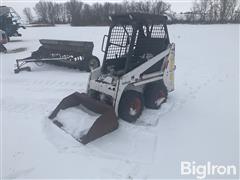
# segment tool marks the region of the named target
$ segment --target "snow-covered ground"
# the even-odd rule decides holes
[[[40,67],[32,64],[32,72],[22,72],[18,74],[13,73],[15,59],[29,56],[31,52],[37,49],[39,45],[38,39],[43,38],[73,40],[86,40],[94,42],[94,54],[102,60],[103,54],[100,50],[103,35],[108,33],[108,27],[74,27],[66,26],[30,28],[22,30],[23,38],[12,38],[12,42],[6,45],[9,51],[20,48],[26,48],[26,51],[6,54],[1,54],[1,79],[2,85],[1,110],[2,116],[1,120],[2,156],[2,175],[6,178],[111,178],[186,178],[180,174],[180,161],[196,161],[196,164],[206,164],[208,160],[215,164],[238,165],[239,139],[239,95],[239,25],[170,25],[169,30],[171,41],[176,43],[176,63],[177,67],[175,76],[176,84],[176,90],[169,95],[169,99],[160,110],[151,110],[145,109],[143,115],[136,124],[130,124],[121,120],[119,129],[85,146],[80,144],[55,126],[46,118],[62,98],[76,91],[85,91],[89,73],[47,65]],[[59,118],[71,121],[76,119],[80,122],[94,118],[75,108],[59,113]]]

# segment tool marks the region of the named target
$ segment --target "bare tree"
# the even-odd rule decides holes
[[[239,4],[234,13],[233,21],[236,23],[240,23],[240,4]]]
[[[79,19],[81,19],[81,12],[84,4],[83,3],[76,0],[71,0],[69,3],[68,1],[66,5],[67,11],[68,13],[70,18],[71,24],[71,25],[76,26],[80,25],[80,23]]]
[[[48,15],[46,10],[47,8],[47,3],[42,1],[41,1],[36,4],[34,9],[39,18],[39,21],[44,23],[48,23]]]
[[[227,17],[226,16],[227,12],[227,8],[228,4],[227,6],[228,2],[225,0],[220,0],[219,3],[219,9],[220,21],[221,23],[225,22],[225,21]]]
[[[56,15],[57,13],[56,12],[55,5],[51,2],[47,2],[47,10],[46,8],[47,12],[48,22],[49,23],[53,25],[55,24]]]
[[[33,22],[33,16],[30,8],[25,8],[24,7],[23,12],[26,17],[28,22],[31,23]]]
[[[65,8],[66,4],[64,3],[56,3],[54,4],[55,14],[55,23],[62,24],[64,24],[68,22],[68,19],[66,7]]]
[[[87,25],[106,25],[108,22],[108,16],[111,14],[122,14],[136,12],[147,13],[151,13],[159,15],[164,14],[168,15],[169,18],[172,23],[216,23],[239,22],[240,10],[239,0],[195,0],[191,9],[190,12],[186,12],[179,15],[171,11],[171,5],[161,0],[149,0],[131,1],[125,0],[120,3],[108,3],[110,2],[89,4],[76,0],[70,0],[69,2],[63,3],[54,3],[45,1],[41,1],[37,3],[34,10],[35,10],[40,22],[53,24],[58,23],[70,23],[74,26]]]
[[[220,0],[219,2],[219,6],[220,22],[223,23],[228,21],[232,21],[234,18],[234,14],[237,8],[237,2],[239,1],[235,0]]]
[[[211,1],[207,0],[200,0],[199,2],[197,1],[194,2],[193,7],[193,11],[194,9],[193,13],[198,14],[199,18],[199,21],[203,23],[204,22],[206,22],[207,14],[207,13],[209,9],[209,2]]]
[[[152,11],[154,14],[158,14],[158,15],[167,13],[168,12],[171,10],[171,5],[168,3],[166,3],[162,1],[155,1],[153,4]]]
[[[196,21],[200,23],[220,23],[235,22],[236,20],[236,14],[238,2],[238,0],[195,0],[195,1],[192,8],[191,9],[192,17],[188,16],[188,20],[192,19],[194,16],[195,14]]]

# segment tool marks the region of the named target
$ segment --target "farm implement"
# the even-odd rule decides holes
[[[25,64],[30,63],[34,63],[39,66],[42,66],[44,62],[45,63],[50,64],[72,68],[76,69],[89,71],[96,68],[100,66],[100,64],[99,59],[95,56],[92,55],[93,47],[94,47],[93,42],[75,41],[54,40],[42,39],[38,41],[40,41],[41,45],[37,51],[32,52],[31,56],[23,59],[17,59],[16,62],[16,67],[14,71],[15,73],[19,73],[19,72],[24,70],[27,71],[31,71],[31,68],[28,66],[24,66]]]
[[[68,108],[81,105],[88,109],[97,113],[100,115],[86,133],[78,136],[71,135],[78,141],[84,144],[88,143],[113,131],[118,128],[118,117],[131,123],[135,122],[139,118],[143,111],[144,107],[154,109],[159,109],[162,104],[166,102],[169,92],[174,91],[175,49],[175,45],[170,43],[166,23],[167,17],[158,15],[142,14],[133,13],[124,15],[113,15],[109,17],[110,21],[110,27],[108,36],[105,35],[102,44],[102,50],[104,53],[103,63],[101,67],[91,70],[86,93],[82,93],[76,92],[64,98],[50,115],[49,118],[55,124],[66,132],[68,132],[63,123],[57,120],[57,115],[60,110],[64,110]]]

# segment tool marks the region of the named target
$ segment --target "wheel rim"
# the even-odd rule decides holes
[[[96,69],[99,65],[98,64],[98,60],[96,59],[90,59],[89,62],[89,69],[94,70],[92,69]]]
[[[156,98],[155,102],[157,106],[159,106],[164,102],[166,98],[165,93],[161,90]]]
[[[141,100],[138,98],[136,98],[132,103],[130,106],[129,114],[132,116],[134,116],[140,112],[141,110]]]

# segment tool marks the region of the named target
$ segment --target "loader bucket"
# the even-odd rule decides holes
[[[66,109],[70,107],[81,105],[94,112],[97,113],[101,114],[95,121],[87,133],[80,137],[73,137],[77,140],[83,144],[86,144],[113,131],[118,128],[118,124],[117,117],[115,113],[114,108],[101,102],[96,100],[84,93],[83,93],[76,92],[64,98],[50,115],[48,119],[54,119],[57,115],[60,110],[62,110]],[[51,121],[59,127],[64,130],[62,126],[63,126],[62,123],[56,120]]]

